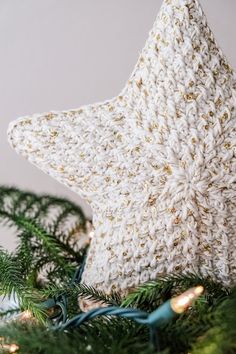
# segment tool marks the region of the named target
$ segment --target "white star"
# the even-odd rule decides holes
[[[235,171],[236,167],[235,152],[235,76],[227,61],[215,42],[212,33],[206,23],[206,19],[197,0],[166,0],[163,5],[133,72],[123,91],[116,97],[103,103],[99,103],[68,111],[44,113],[18,119],[9,126],[9,139],[12,146],[32,163],[85,198],[93,209],[93,223],[95,229],[82,281],[108,293],[113,290],[123,292],[141,283],[164,274],[191,271],[209,275],[229,285],[236,276],[236,237],[235,232],[236,210]]]

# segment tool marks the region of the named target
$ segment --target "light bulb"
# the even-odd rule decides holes
[[[27,310],[23,312],[20,314],[20,321],[26,321],[32,318],[32,315],[31,311]]]
[[[192,288],[175,298],[171,299],[171,304],[172,310],[178,314],[180,314],[186,311],[199,296],[203,293],[204,289],[202,286],[198,286],[194,288]]]
[[[15,344],[9,344],[11,345],[5,344],[1,344],[0,347],[0,349],[2,349],[6,352],[11,353],[15,353],[19,350],[19,346]],[[1,338],[1,340],[4,340],[4,338]]]
[[[88,238],[88,244],[89,244],[91,240],[94,236],[94,229],[93,225],[91,221],[86,221],[86,226]]]
[[[19,350],[19,346],[18,346],[15,344],[11,344],[9,347],[9,353],[15,353]]]
[[[94,236],[94,231],[90,231],[89,233],[89,237],[91,240]]]

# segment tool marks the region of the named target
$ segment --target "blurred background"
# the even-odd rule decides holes
[[[47,193],[66,197],[81,205],[87,215],[91,217],[92,212],[89,206],[77,195],[45,174],[16,154],[7,143],[6,133],[9,122],[20,116],[52,110],[61,110],[77,108],[81,105],[95,102],[110,98],[119,93],[131,73],[163,0],[39,0],[0,0],[0,140],[0,184],[14,186],[40,193]],[[229,59],[232,66],[236,69],[236,26],[235,22],[236,6],[236,0],[200,0],[206,13],[211,27],[218,42]],[[14,249],[15,237],[5,226],[0,226],[0,245],[9,249]]]

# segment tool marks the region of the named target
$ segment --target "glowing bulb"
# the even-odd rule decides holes
[[[203,293],[204,289],[202,286],[198,286],[194,288],[192,288],[190,289],[179,296],[175,298],[171,299],[171,306],[174,312],[180,314],[186,311],[199,296]]]
[[[195,288],[195,293],[198,297],[199,296],[204,292],[204,290],[203,286],[199,286]]]
[[[20,316],[20,320],[22,321],[26,321],[32,318],[32,314],[31,311],[27,310],[23,312]]]
[[[89,233],[89,237],[91,240],[94,236],[94,231],[90,231]]]
[[[89,244],[91,240],[94,236],[94,229],[93,225],[91,221],[86,221],[86,226],[88,238],[89,239],[88,242]]]
[[[19,350],[19,346],[15,344],[9,344],[11,345],[3,344],[1,346],[0,344],[0,349],[1,347],[4,351],[8,351],[10,353],[15,353]],[[2,341],[5,338],[1,338]]]
[[[19,350],[19,346],[18,346],[15,344],[11,344],[9,347],[9,353],[15,353]]]

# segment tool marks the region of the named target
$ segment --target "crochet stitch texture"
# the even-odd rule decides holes
[[[56,111],[20,118],[10,124],[8,132],[10,143],[16,151],[42,170],[69,187],[85,199],[92,206],[93,214],[94,236],[91,242],[82,281],[108,293],[114,290],[123,293],[134,286],[162,275],[190,271],[209,276],[229,286],[236,277],[236,173],[235,145],[236,99],[236,77],[227,60],[217,45],[198,0],[165,0],[129,80],[120,94],[111,100],[66,111]]]

